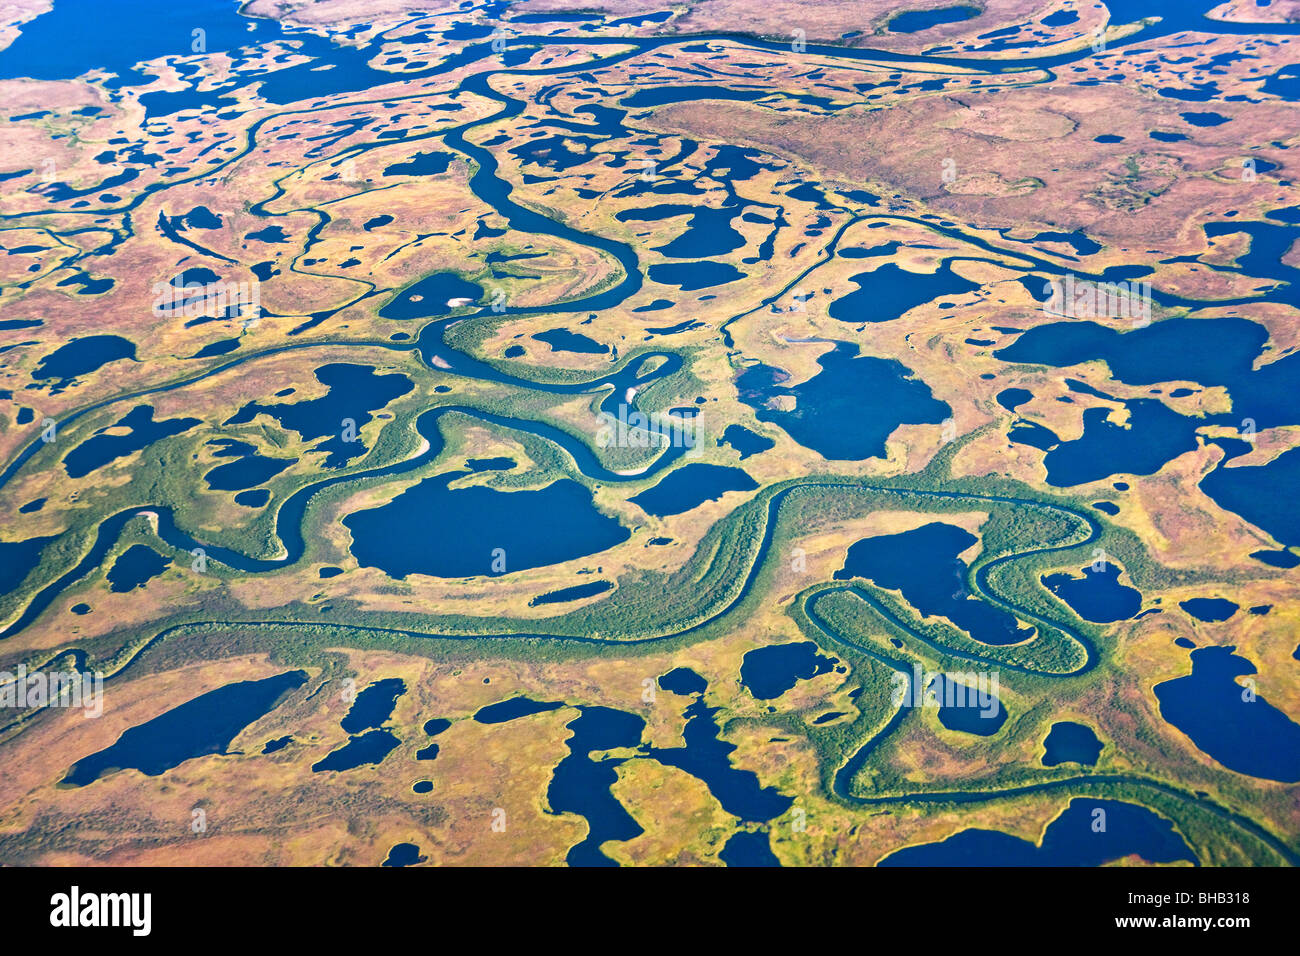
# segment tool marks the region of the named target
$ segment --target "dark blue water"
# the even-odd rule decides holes
[[[82,0],[59,0],[52,10],[23,25],[13,44],[0,53],[0,76],[45,79],[66,79],[80,76],[98,66],[124,77],[133,76],[133,64],[166,56],[191,56],[191,31],[200,24],[206,32],[207,49],[212,52],[232,50],[248,44],[269,42],[281,33],[273,21],[247,19],[237,14],[238,3],[219,0],[198,0],[185,6],[160,0],[134,0],[128,5]]]
[[[1243,418],[1253,418],[1258,429],[1300,423],[1300,412],[1292,398],[1300,384],[1300,353],[1279,358],[1265,350],[1269,334],[1261,324],[1242,318],[1226,317],[1211,319],[1170,318],[1139,329],[1120,331],[1086,321],[1051,323],[1030,328],[1009,345],[993,354],[1002,361],[1064,367],[1101,359],[1106,362],[1114,379],[1133,386],[1185,381],[1226,388],[1234,402],[1230,416],[1209,416],[1208,421],[1238,426]],[[1252,225],[1238,222],[1234,228]]]
[[[344,440],[345,420],[351,420],[357,433],[371,420],[371,413],[383,408],[397,398],[411,391],[414,386],[408,377],[399,373],[378,373],[374,367],[345,363],[323,365],[314,372],[317,380],[328,387],[326,394],[317,398],[281,404],[263,404],[257,401],[246,403],[225,425],[250,423],[260,414],[266,414],[300,435],[304,441],[327,438],[311,447],[313,452],[328,452],[321,465],[326,468],[340,468],[366,452],[366,446],[360,439]]]
[[[740,468],[703,463],[691,463],[679,467],[667,475],[656,485],[630,498],[630,502],[638,505],[648,514],[662,517],[686,512],[708,501],[720,499],[726,492],[755,490],[759,485]]]
[[[381,865],[385,867],[404,867],[426,862],[427,857],[421,856],[417,845],[409,843],[398,843],[390,849],[388,856]]]
[[[932,679],[926,691],[938,704],[938,718],[942,726],[948,729],[980,736],[990,736],[996,733],[1007,720],[1007,711],[990,687],[986,686],[981,696],[978,683],[967,684],[954,680],[947,675],[939,674]]]
[[[1103,747],[1093,730],[1086,725],[1068,721],[1062,721],[1054,723],[1044,742],[1045,752],[1042,761],[1044,766],[1056,766],[1063,763],[1072,762],[1088,766],[1095,766]]]
[[[341,728],[350,734],[356,734],[364,730],[381,727],[390,717],[396,704],[396,699],[406,692],[406,686],[403,680],[395,677],[377,681],[369,685],[356,695],[347,715],[341,720]]]
[[[726,284],[746,277],[730,263],[702,262],[680,262],[651,265],[646,273],[651,280],[662,284],[676,286],[684,291],[694,291]]]
[[[1199,487],[1220,506],[1236,514],[1272,535],[1278,542],[1288,546],[1300,545],[1300,497],[1291,492],[1300,486],[1300,449],[1290,449],[1263,465],[1223,467],[1230,460],[1248,452],[1251,446],[1243,441],[1216,439],[1228,452],[1220,466],[1201,480]],[[1278,558],[1281,567],[1288,567],[1286,558]]]
[[[1233,654],[1234,646],[1200,648],[1191,652],[1193,669],[1190,675],[1156,684],[1154,689],[1163,719],[1187,735],[1198,748],[1231,770],[1256,777],[1290,783],[1300,782],[1300,727],[1284,713],[1268,704],[1262,694],[1251,700],[1243,700],[1243,688],[1234,681],[1236,677],[1257,674],[1255,666],[1246,658]]]
[[[580,22],[603,19],[603,14],[595,13],[553,11],[542,13],[514,15],[509,22],[516,23]]]
[[[451,721],[443,718],[434,718],[425,722],[423,729],[428,736],[435,737],[446,731],[451,725]],[[436,759],[440,748],[437,743],[431,743],[416,752],[416,760],[429,760]]]
[[[1044,457],[1047,484],[1057,487],[1068,487],[1100,480],[1119,474],[1153,475],[1174,458],[1199,447],[1195,432],[1206,422],[1177,414],[1160,401],[1152,399],[1133,399],[1122,402],[1129,413],[1123,426],[1110,420],[1111,410],[1104,407],[1087,408],[1083,413],[1084,433],[1079,439],[1056,443],[1049,447]]]
[[[720,729],[714,717],[721,708],[709,708],[700,694],[685,708],[686,725],[683,732],[685,746],[665,749],[648,746],[642,748],[645,755],[665,765],[680,768],[703,782],[725,811],[747,822],[763,822],[784,814],[793,803],[793,799],[783,795],[775,787],[762,787],[754,772],[738,770],[730,765],[730,756],[737,746],[720,739]]]
[[[135,361],[135,345],[127,339],[113,335],[93,335],[74,339],[43,357],[32,373],[33,380],[58,379],[61,385],[97,370],[112,362],[127,359]]]
[[[1272,567],[1287,569],[1300,565],[1300,556],[1293,552],[1285,550],[1272,551],[1268,550],[1261,550],[1250,553],[1250,557]]]
[[[383,176],[403,175],[416,176],[437,175],[446,171],[455,155],[445,152],[434,151],[426,153],[417,152],[409,161],[390,165],[383,170]]]
[[[563,706],[563,702],[538,702],[522,696],[491,704],[480,709],[472,716],[475,721],[485,724],[493,724],[506,722],[528,716],[558,709]]]
[[[607,592],[615,587],[612,581],[601,580],[594,581],[548,592],[532,599],[529,603],[530,607],[549,604],[569,602]]]
[[[610,351],[609,346],[600,343],[583,334],[572,332],[566,329],[557,328],[534,334],[530,337],[536,340],[546,343],[553,352],[568,352],[588,354],[604,354]]]
[[[329,771],[342,772],[368,764],[378,764],[399,745],[400,741],[388,730],[376,729],[351,737],[344,746],[330,753],[312,766],[312,772],[325,772]]]
[[[1214,623],[1225,621],[1232,617],[1239,608],[1238,604],[1223,598],[1193,598],[1179,602],[1179,606],[1188,614],[1199,621]]]
[[[1142,595],[1135,589],[1119,583],[1120,567],[1109,561],[1100,572],[1090,565],[1081,569],[1082,578],[1065,573],[1046,575],[1041,578],[1043,584],[1066,603],[1083,619],[1095,623],[1111,623],[1132,618],[1141,609]]]
[[[956,275],[946,263],[934,274],[922,274],[908,271],[888,262],[871,272],[851,276],[849,280],[859,286],[857,290],[833,301],[828,310],[830,316],[844,322],[853,323],[875,323],[893,321],[919,305],[947,296],[954,296],[979,289],[979,285]]]
[[[220,448],[213,457],[222,458],[235,458],[236,460],[218,466],[203,475],[207,485],[214,490],[237,491],[251,488],[264,483],[292,465],[296,459],[267,458],[258,454],[254,445],[230,439],[214,439],[207,444]]]
[[[380,317],[405,320],[447,315],[453,310],[447,303],[454,299],[467,298],[473,303],[477,303],[484,293],[482,287],[464,279],[454,273],[437,273],[421,279],[399,293],[379,310]]]
[[[838,342],[834,349],[819,358],[820,373],[796,387],[780,384],[788,377],[777,369],[760,364],[749,366],[736,378],[740,400],[754,409],[758,420],[779,425],[798,443],[817,452],[829,460],[861,460],[872,457],[886,458],[885,440],[902,424],[940,424],[953,413],[947,404],[933,398],[930,388],[898,361],[859,355],[857,346]],[[767,404],[777,396],[793,396],[796,404],[792,411],[778,411]]]
[[[927,10],[902,12],[889,21],[888,28],[892,33],[914,33],[924,31],[938,25],[960,22],[972,19],[980,15],[980,9],[972,6],[960,5]]]
[[[840,257],[848,259],[855,259],[874,258],[892,256],[896,254],[900,246],[899,241],[891,241],[875,246],[863,248],[856,247],[840,248],[837,253]]]
[[[1081,798],[1072,799],[1067,809],[1047,827],[1040,846],[996,830],[966,829],[940,842],[905,848],[882,859],[879,866],[936,866],[1095,867],[1134,854],[1151,863],[1198,862],[1172,824],[1146,808],[1125,802]],[[1095,810],[1104,810],[1105,831],[1094,831]]]
[[[639,716],[599,706],[580,707],[580,715],[566,726],[572,734],[567,743],[570,752],[556,767],[546,796],[552,813],[576,813],[586,818],[589,829],[586,838],[571,848],[565,859],[570,866],[612,866],[616,864],[599,849],[606,841],[627,841],[645,832],[612,795],[609,788],[617,779],[617,768],[624,760],[607,758],[592,760],[591,752],[636,747],[640,742],[646,723]]]
[[[153,419],[154,409],[150,406],[141,404],[113,424],[112,429],[128,428],[130,433],[123,435],[103,434],[108,429],[102,429],[71,450],[65,457],[63,462],[68,475],[73,478],[79,478],[118,459],[137,452],[162,439],[182,433],[202,423],[198,418]]]
[[[270,494],[269,490],[263,489],[243,491],[234,496],[234,501],[239,505],[252,508],[260,508],[265,506],[270,498]]]
[[[400,741],[392,732],[381,727],[392,714],[397,698],[406,692],[405,682],[397,677],[375,681],[358,693],[339,725],[351,736],[345,745],[332,752],[312,766],[313,772],[346,771],[367,764],[378,764],[399,745]]]
[[[0,542],[0,594],[6,594],[16,589],[38,565],[42,551],[49,542],[55,540],[54,535],[10,542]]]
[[[1014,412],[1016,408],[1032,399],[1034,395],[1030,391],[1018,388],[1009,388],[1002,391],[996,396],[996,400],[1001,406],[1009,411]]]
[[[293,739],[292,734],[267,741],[262,751],[263,755],[277,752],[285,748]]]
[[[702,85],[668,85],[640,90],[620,100],[621,105],[633,108],[655,107],[676,103],[707,99],[751,101],[770,94],[769,90],[757,89],[744,90],[733,87]]]
[[[835,580],[865,579],[882,588],[896,591],[924,617],[942,616],[980,642],[991,645],[1007,645],[1027,640],[1033,633],[1032,629],[1022,627],[1013,615],[966,593],[965,583],[968,566],[957,556],[978,541],[975,536],[956,526],[935,522],[907,532],[863,539],[850,547],[843,569],[835,573]]]
[[[776,698],[793,688],[800,680],[808,680],[832,671],[839,660],[820,654],[816,644],[812,642],[798,642],[761,647],[747,652],[742,659],[741,682],[757,700],[768,700]]]
[[[707,681],[692,669],[685,667],[678,667],[659,677],[658,683],[661,688],[675,694],[686,696],[702,694],[707,690]]]
[[[290,671],[273,677],[230,684],[201,695],[127,731],[111,747],[78,761],[69,771],[63,783],[82,787],[117,769],[134,769],[151,776],[157,776],[192,758],[225,752],[231,741],[249,724],[270,712],[284,694],[305,684],[308,676],[302,671]]]
[[[718,856],[727,867],[778,867],[782,864],[771,851],[769,834],[765,831],[738,831],[731,836]]]
[[[352,536],[351,551],[361,566],[379,568],[395,579],[418,573],[446,578],[482,576],[548,565],[603,551],[629,538],[629,530],[595,508],[590,490],[572,479],[561,479],[541,489],[505,492],[482,486],[450,490],[447,485],[467,472],[453,472],[426,479],[379,508],[355,512],[342,519]],[[496,558],[504,559],[504,571],[498,571],[493,565]]]
[[[678,216],[689,216],[686,231],[666,244],[652,248],[665,256],[673,258],[704,259],[720,257],[744,246],[746,241],[743,235],[731,227],[730,222],[742,213],[742,205],[728,205],[716,208],[675,204],[662,204],[653,207],[623,210],[616,214],[617,221],[657,221]]]
[[[165,557],[146,545],[137,544],[130,547],[119,556],[107,573],[107,579],[110,585],[110,591],[117,593],[126,593],[144,585],[151,579],[159,575],[171,565],[171,559]]]
[[[775,446],[775,441],[752,431],[738,424],[731,424],[725,429],[721,438],[716,441],[718,446],[729,445],[738,452],[742,461],[751,456],[769,450]]]
[[[1213,127],[1229,122],[1229,118],[1212,111],[1204,112],[1184,112],[1180,114],[1183,119],[1191,125],[1198,127]]]
[[[1045,17],[1040,21],[1043,25],[1051,27],[1064,26],[1077,22],[1079,18],[1076,11],[1060,10]]]

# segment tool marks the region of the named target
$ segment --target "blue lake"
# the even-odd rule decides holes
[[[742,659],[741,682],[757,700],[767,700],[779,697],[798,683],[832,671],[839,660],[820,654],[816,644],[812,642],[798,642],[761,647],[747,652]]]
[[[598,342],[587,336],[564,329],[553,329],[531,335],[533,339],[549,344],[552,352],[567,352],[591,354],[604,354],[610,351],[609,347]]]
[[[290,403],[263,404],[257,401],[246,403],[225,425],[250,423],[260,414],[268,415],[299,434],[304,441],[326,438],[312,447],[313,452],[328,452],[321,465],[326,468],[340,468],[367,451],[359,436],[360,429],[371,420],[371,413],[383,408],[397,398],[410,392],[414,386],[408,377],[399,373],[380,374],[373,367],[347,363],[333,363],[316,368],[315,378],[329,389],[323,396]],[[345,420],[351,420],[358,437],[354,440],[345,440]]]
[[[922,274],[908,271],[888,262],[871,272],[851,276],[849,280],[859,286],[857,290],[834,301],[827,311],[831,317],[847,323],[874,323],[890,321],[899,318],[913,308],[946,296],[955,296],[977,290],[980,286],[957,275],[945,264],[935,274]]]
[[[271,458],[258,455],[254,445],[230,439],[215,439],[208,443],[220,449],[213,455],[218,458],[232,458],[237,459],[217,466],[203,476],[208,486],[214,490],[237,491],[251,488],[264,483],[292,465],[295,460]]]
[[[751,456],[769,450],[775,446],[775,442],[771,439],[756,433],[738,424],[730,424],[724,431],[722,437],[717,440],[718,446],[728,445],[737,451],[742,461]]]
[[[597,595],[612,590],[614,586],[613,582],[602,580],[594,581],[548,592],[533,599],[528,603],[530,607],[542,605],[567,602]]]
[[[706,501],[717,500],[730,491],[747,491],[756,489],[759,485],[740,468],[703,463],[690,463],[677,468],[661,479],[659,483],[629,499],[648,514],[661,517],[683,513],[697,507]]]
[[[112,335],[93,335],[74,339],[42,358],[32,373],[33,380],[57,379],[64,382],[89,374],[112,362],[127,359],[135,361],[135,345],[127,339]]]
[[[5,594],[17,588],[38,565],[42,551],[47,544],[55,540],[54,535],[10,542],[0,542],[0,594]]]
[[[1245,658],[1234,654],[1231,646],[1200,648],[1191,652],[1192,671],[1190,675],[1156,684],[1154,689],[1162,718],[1188,736],[1197,747],[1230,770],[1256,777],[1290,783],[1300,782],[1300,726],[1260,696],[1252,700],[1243,700],[1244,689],[1235,681],[1236,677],[1257,674],[1255,666]]]
[[[729,839],[718,856],[727,867],[780,867],[780,863],[771,850],[769,833],[763,831],[737,831]]]
[[[899,591],[904,599],[924,617],[942,616],[980,642],[991,645],[1016,644],[1033,636],[1033,629],[1022,627],[1013,615],[968,594],[965,587],[967,566],[958,556],[977,541],[975,536],[956,526],[935,522],[907,532],[863,539],[850,547],[843,569],[835,573],[835,580],[865,579],[884,589]]]
[[[540,713],[556,710],[563,706],[563,702],[539,702],[522,696],[491,704],[479,709],[473,716],[474,721],[485,724],[502,723]]]
[[[388,856],[381,865],[385,867],[402,867],[414,865],[425,862],[428,857],[421,856],[417,845],[409,843],[400,843],[393,846],[390,850]]]
[[[117,593],[126,593],[144,585],[151,579],[159,575],[172,564],[171,559],[165,557],[146,545],[137,544],[130,547],[118,557],[106,575],[111,591]]]
[[[399,580],[409,574],[423,574],[447,578],[493,575],[497,548],[504,550],[505,573],[552,564],[603,551],[629,538],[629,532],[618,521],[595,508],[590,490],[575,481],[564,478],[538,490],[504,492],[479,485],[451,491],[447,486],[466,472],[454,472],[427,478],[379,508],[355,512],[342,519],[352,536],[351,551],[361,566],[379,568]]]
[[[682,216],[690,216],[686,231],[671,241],[653,249],[665,256],[675,258],[703,259],[723,256],[746,245],[744,236],[730,226],[731,221],[741,214],[741,205],[732,205],[716,208],[675,204],[662,204],[654,207],[624,210],[616,214],[617,221],[656,221]]]
[[[348,713],[341,721],[341,726],[348,734],[356,734],[363,730],[380,727],[391,717],[397,698],[406,693],[406,686],[403,680],[396,678],[388,678],[374,682],[358,693],[352,704]]]
[[[879,866],[1030,867],[1094,867],[1135,854],[1149,863],[1196,862],[1195,856],[1169,822],[1142,806],[1111,800],[1074,798],[1064,812],[1048,825],[1040,846],[996,830],[966,829],[940,842],[904,848],[882,859]],[[1104,812],[1105,829],[1099,832],[1093,829],[1097,809]]]
[[[1196,431],[1204,422],[1177,414],[1159,401],[1151,399],[1135,399],[1122,402],[1128,412],[1126,424],[1120,425],[1110,420],[1110,409],[1101,407],[1088,408],[1083,413],[1084,434],[1079,439],[1054,444],[1044,456],[1048,484],[1057,487],[1068,487],[1100,480],[1119,474],[1152,475],[1175,457],[1197,448]]]
[[[686,696],[702,694],[707,690],[707,681],[692,669],[685,667],[677,667],[659,677],[658,683],[661,688],[675,694]]]
[[[464,279],[454,273],[436,273],[421,279],[403,290],[379,310],[379,317],[405,320],[447,315],[453,310],[448,301],[464,298],[476,304],[483,295],[483,287]]]
[[[893,17],[888,24],[888,30],[897,33],[912,33],[924,31],[939,25],[966,21],[979,16],[981,12],[979,8],[966,5],[960,5],[926,10],[903,12]]]
[[[795,387],[782,384],[788,377],[780,370],[761,364],[749,366],[736,378],[740,400],[754,409],[757,419],[783,428],[795,441],[831,460],[860,460],[886,457],[885,440],[902,424],[940,424],[953,413],[949,405],[935,399],[926,383],[912,377],[912,371],[894,360],[859,355],[856,345],[841,342],[818,360],[821,372]],[[796,400],[793,411],[781,411],[769,406],[772,399],[790,395]]]
[[[1059,597],[1084,620],[1096,623],[1111,623],[1132,618],[1141,609],[1142,595],[1135,589],[1119,583],[1120,567],[1112,562],[1107,562],[1102,570],[1097,571],[1090,565],[1081,569],[1082,578],[1063,573],[1042,576],[1041,581],[1051,592]]]
[[[720,729],[714,717],[721,708],[709,708],[700,693],[685,709],[686,725],[683,732],[685,746],[671,748],[641,747],[646,756],[659,762],[685,771],[703,782],[725,811],[745,821],[760,822],[772,819],[785,813],[793,803],[793,799],[783,795],[775,787],[762,787],[755,773],[731,767],[730,756],[737,746],[720,739]]]
[[[384,176],[404,175],[411,176],[437,175],[446,171],[454,157],[452,153],[434,151],[426,153],[418,152],[408,161],[387,166],[383,171]]]
[[[950,730],[981,736],[991,736],[999,730],[1007,719],[1006,709],[988,686],[981,693],[977,683],[969,685],[940,673],[932,679],[926,691],[939,705],[937,715],[941,725]]]
[[[77,761],[62,782],[74,786],[84,786],[115,770],[134,769],[151,776],[157,776],[192,758],[225,752],[231,741],[248,725],[271,711],[284,694],[305,684],[308,676],[302,671],[290,671],[273,677],[230,684],[201,695],[127,731],[111,747]]]
[[[64,467],[70,477],[79,478],[118,459],[137,452],[162,439],[180,434],[202,423],[199,418],[153,419],[153,407],[141,404],[113,424],[114,429],[130,429],[125,435],[104,434],[102,429],[72,449],[64,458]]]
[[[1069,721],[1061,721],[1053,724],[1044,742],[1045,752],[1042,761],[1044,766],[1055,766],[1069,762],[1077,763],[1087,766],[1095,766],[1103,747],[1093,730],[1086,725]]]
[[[570,752],[556,767],[547,792],[547,802],[554,813],[576,813],[587,819],[588,836],[569,850],[566,860],[570,866],[610,866],[617,865],[599,849],[605,841],[626,841],[645,832],[612,795],[609,788],[617,779],[616,768],[623,760],[604,758],[598,761],[591,758],[591,752],[635,747],[640,743],[646,722],[639,716],[599,706],[580,707],[580,715],[566,726],[572,734],[567,743]]]
[[[700,262],[681,262],[651,265],[646,271],[647,276],[654,282],[676,286],[684,291],[694,291],[726,284],[746,277],[730,263]]]
[[[378,764],[400,744],[398,738],[387,730],[376,729],[351,737],[344,746],[326,755],[323,759],[312,765],[312,772],[343,772],[368,764]]]
[[[1201,480],[1199,487],[1220,506],[1238,515],[1272,535],[1278,542],[1289,546],[1300,545],[1300,497],[1291,492],[1300,486],[1300,449],[1288,449],[1264,465],[1223,467],[1230,460],[1248,452],[1251,447],[1247,442],[1227,439],[1214,439],[1216,443],[1228,449],[1228,453],[1218,467]],[[1279,567],[1295,566],[1289,558],[1276,557]]]
[[[1202,622],[1215,623],[1226,621],[1234,615],[1239,608],[1238,604],[1223,598],[1193,598],[1178,602],[1180,608],[1194,618]]]

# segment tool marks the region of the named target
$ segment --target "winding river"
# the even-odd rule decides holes
[[[673,466],[684,449],[670,446],[641,473],[626,476],[605,468],[588,444],[549,424],[493,414],[472,406],[452,404],[424,411],[413,424],[425,444],[421,453],[400,462],[328,477],[299,488],[279,507],[274,523],[283,556],[264,560],[202,543],[178,527],[171,507],[145,502],[102,519],[88,551],[75,565],[39,589],[0,636],[10,637],[32,624],[63,591],[99,567],[133,517],[149,512],[162,542],[182,552],[203,547],[208,558],[241,572],[282,570],[303,558],[303,524],[315,495],[339,484],[392,478],[433,463],[445,446],[439,424],[446,415],[456,412],[495,426],[525,432],[562,448],[582,476],[603,483],[639,481]],[[726,41],[765,51],[789,52],[789,43],[736,35],[710,34],[663,38],[511,37],[509,46],[616,46],[620,53],[545,69],[495,69],[469,75],[454,90],[496,102],[501,108],[487,117],[427,135],[474,163],[469,185],[475,196],[508,221],[513,230],[562,240],[596,250],[618,266],[610,285],[594,293],[552,306],[510,310],[512,314],[574,313],[615,307],[642,289],[642,271],[635,250],[621,242],[578,230],[516,203],[492,153],[467,137],[473,130],[518,116],[527,104],[492,87],[492,77],[528,77],[586,72],[684,42]],[[813,478],[794,480],[765,491],[764,532],[751,548],[744,580],[700,621],[683,630],[616,641],[575,634],[508,632],[497,634],[390,632],[414,637],[455,640],[529,640],[631,646],[683,640],[736,611],[750,594],[769,555],[780,508],[792,493],[807,488],[857,489],[919,501],[961,502],[1039,510],[1072,523],[1078,533],[1066,543],[1004,555],[977,565],[970,578],[977,596],[1039,626],[1052,629],[1080,648],[1083,660],[1072,672],[1055,674],[1020,665],[996,665],[1045,677],[1076,677],[1098,665],[1098,648],[1069,625],[1042,617],[995,591],[989,576],[1000,565],[1049,552],[1080,548],[1099,539],[1103,530],[1092,515],[1063,504],[1032,499]],[[443,372],[518,388],[558,394],[612,393],[604,401],[615,402],[634,383],[638,389],[681,371],[685,359],[675,351],[643,351],[624,356],[615,371],[581,384],[551,384],[513,376],[445,344],[444,333],[454,322],[493,315],[489,309],[466,309],[459,315],[427,322],[412,342],[335,339],[291,343],[216,363],[201,372],[99,401],[62,416],[61,428],[109,406],[193,385],[221,373],[289,351],[349,347],[419,353],[424,363]],[[1193,803],[1263,843],[1288,863],[1300,863],[1297,852],[1255,822],[1204,797],[1139,775],[1081,774],[1002,790],[924,791],[866,796],[853,793],[853,779],[872,754],[908,717],[901,707],[834,772],[832,795],[847,804],[870,807],[923,803],[970,804],[1035,794],[1076,793],[1119,784]],[[807,55],[945,71],[971,69],[993,74],[1049,73],[1091,54],[1089,50],[1051,56],[1001,60],[919,56],[811,44]],[[818,602],[833,593],[851,592],[885,620],[946,655],[982,662],[978,654],[939,645],[893,613],[862,585],[822,583],[798,597],[804,612],[826,641],[846,645],[911,679],[912,663],[838,633],[817,613]],[[208,177],[253,152],[260,131],[273,119],[328,107],[306,107],[277,112],[252,124],[241,148],[216,167],[143,190],[131,202],[65,214],[92,217],[121,216],[122,224],[108,244],[88,253],[72,252],[62,263],[110,251],[132,234],[128,215],[153,193]],[[893,219],[917,225],[983,250],[1002,263],[1013,261],[1048,275],[1061,275],[1065,267],[1020,249],[1005,248],[954,227],[907,217],[858,211],[839,227],[826,249],[829,258],[848,226],[865,219]],[[1193,26],[1206,32],[1295,34],[1300,26],[1224,24],[1206,20],[1200,10],[1176,10],[1158,2],[1163,19],[1112,45],[1142,42]],[[294,626],[287,620],[188,622],[167,627],[141,646],[109,680],[118,680],[147,648],[194,627],[227,625],[275,630]],[[448,72],[497,55],[487,43],[469,45],[440,65],[405,77],[416,78]],[[8,486],[25,466],[43,463],[39,438],[21,449],[0,469],[0,490]],[[726,346],[735,347],[727,327],[785,295],[823,259],[778,293],[721,326]],[[1157,301],[1172,306],[1204,304],[1157,294]],[[341,631],[384,632],[358,625],[328,624]],[[11,227],[44,213],[4,216]],[[1140,16],[1145,5],[1125,0],[1122,11]],[[324,71],[318,95],[329,95],[330,71]],[[402,100],[396,96],[352,101],[352,105]],[[329,222],[328,213],[321,212],[313,237]],[[354,302],[385,291],[368,286]],[[257,214],[273,219],[264,209],[268,198],[254,207]],[[640,374],[651,358],[660,363],[652,372]],[[62,651],[84,661],[84,651]],[[392,145],[378,140],[360,149]],[[372,71],[380,82],[392,75]]]

